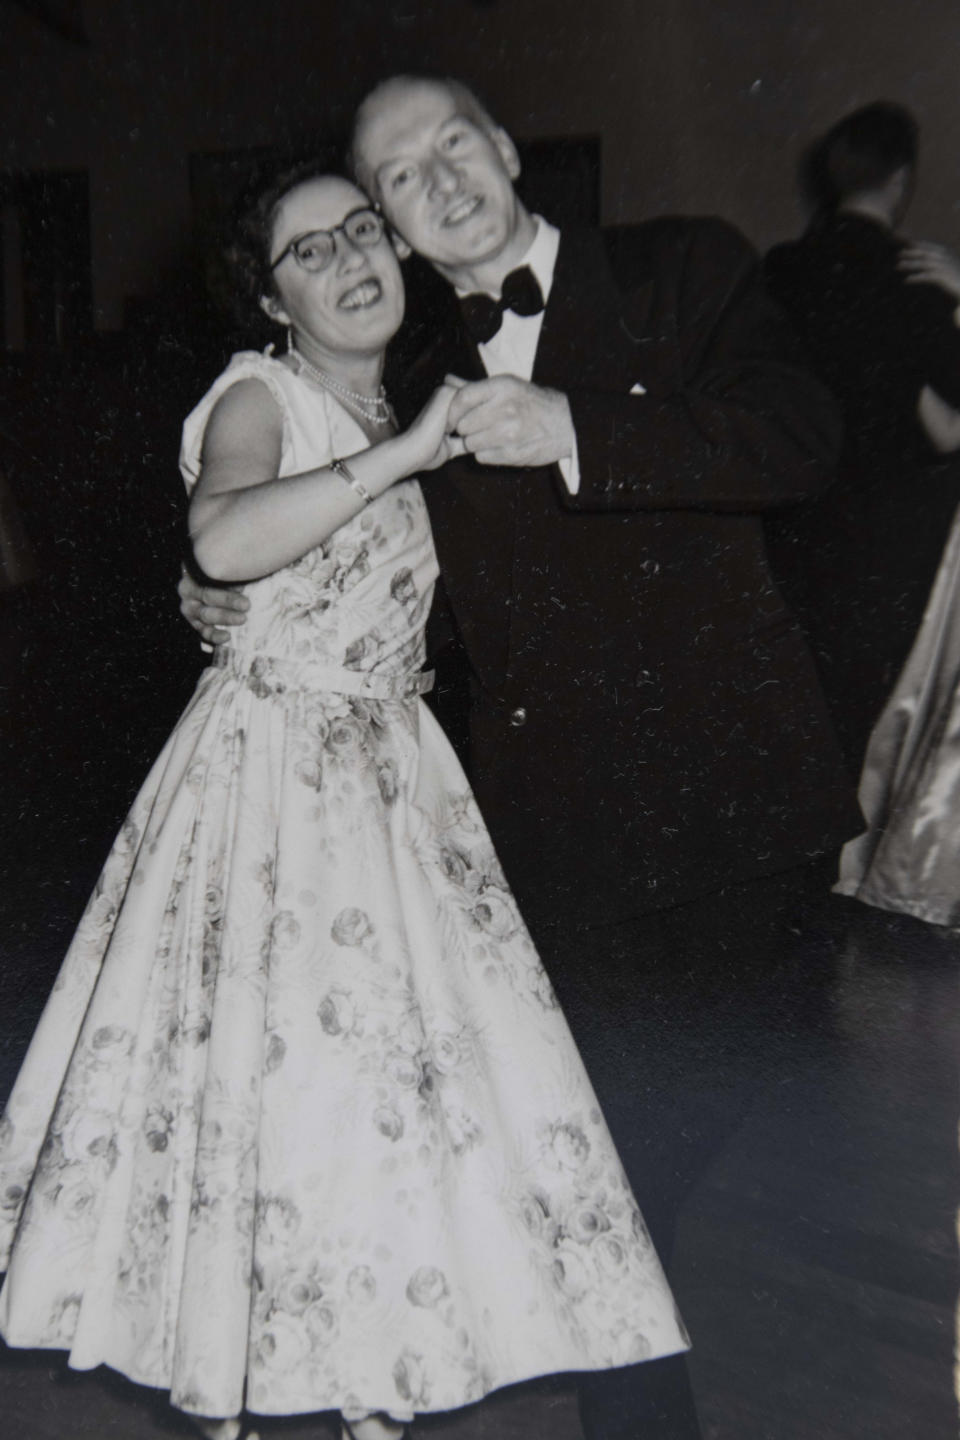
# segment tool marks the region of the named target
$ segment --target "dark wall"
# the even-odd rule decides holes
[[[396,68],[433,68],[460,73],[480,87],[499,116],[519,137],[601,134],[604,148],[603,211],[608,219],[633,219],[656,210],[723,212],[763,247],[797,228],[800,220],[792,179],[799,146],[844,110],[882,95],[913,106],[924,128],[924,168],[911,222],[916,233],[949,240],[960,238],[955,150],[960,130],[960,90],[954,78],[960,41],[960,6],[951,0],[769,0],[599,0],[589,7],[567,0],[282,0],[168,0],[162,5],[83,0],[87,45],[73,44],[14,7],[0,5],[0,168],[90,168],[95,315],[101,327],[119,327],[126,297],[146,294],[188,242],[191,220],[188,156],[337,132],[345,126],[353,102],[375,78]]]

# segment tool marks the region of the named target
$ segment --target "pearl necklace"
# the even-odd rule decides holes
[[[382,425],[393,422],[393,411],[387,400],[384,385],[380,385],[378,394],[373,398],[351,390],[308,361],[297,348],[290,333],[288,340],[288,352],[295,356],[299,370],[303,372],[370,423]]]

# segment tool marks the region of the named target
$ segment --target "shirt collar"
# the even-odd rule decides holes
[[[529,267],[537,280],[546,304],[551,289],[560,240],[560,231],[539,215],[532,215],[536,227],[534,237],[526,253],[520,259],[515,268]],[[456,294],[462,297],[471,292],[457,288]]]

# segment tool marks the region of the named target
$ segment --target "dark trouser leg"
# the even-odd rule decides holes
[[[836,869],[831,861],[736,886],[697,902],[619,925],[541,933],[536,938],[662,1260],[669,1266],[678,1214],[684,1199],[741,1123],[758,1090],[783,1079],[821,1033],[833,960],[830,884]],[[698,1435],[682,1359],[593,1376],[581,1383],[581,1407],[587,1440]]]
[[[741,1123],[756,1094],[801,1061],[822,1030],[834,963],[833,935],[840,903],[828,893],[837,869],[833,859],[736,886],[684,906],[615,925],[544,933],[535,937],[662,1259],[668,1262],[677,1213],[688,1191]]]
[[[684,1356],[673,1356],[661,1360],[580,1377],[578,1381],[579,1412],[585,1440],[700,1440],[701,1433]]]
[[[654,1044],[646,1034],[651,1020],[643,997],[644,969],[637,956],[654,953],[663,927],[659,916],[637,922],[539,938],[543,960],[550,973],[661,1259],[671,1250],[676,1208],[674,1161],[661,1143],[667,1134],[674,1134],[675,1118],[663,1112],[670,1083],[654,1060]],[[701,1433],[683,1355],[645,1364],[577,1376],[580,1419],[586,1440],[699,1440]]]

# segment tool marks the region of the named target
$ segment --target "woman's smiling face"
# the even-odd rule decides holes
[[[340,227],[348,216],[371,204],[367,196],[352,183],[335,175],[306,180],[286,194],[276,208],[272,226],[270,257],[276,295],[264,297],[263,307],[272,318],[292,325],[295,334],[308,337],[316,348],[331,355],[370,354],[380,352],[399,327],[404,313],[404,290],[399,264],[386,232],[369,245],[352,242]],[[334,252],[329,264],[322,270],[310,271],[301,266],[290,247],[292,243],[316,231],[333,232]]]

